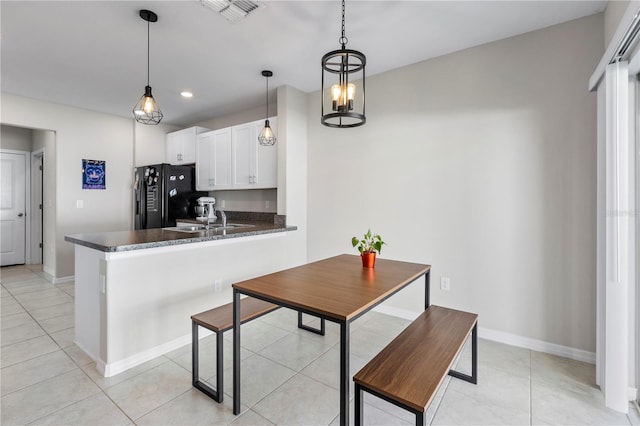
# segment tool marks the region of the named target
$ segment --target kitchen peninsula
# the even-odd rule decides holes
[[[236,226],[196,231],[188,231],[169,228],[67,235],[64,240],[75,244],[75,343],[96,362],[96,367],[103,376],[109,377],[189,343],[191,328],[190,315],[232,301],[232,283],[290,267],[287,241],[289,231],[297,230],[296,226],[286,226],[277,215],[275,221],[250,221],[232,220]]]

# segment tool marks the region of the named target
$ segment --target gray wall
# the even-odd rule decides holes
[[[0,148],[2,149],[32,152],[32,132],[30,129],[4,125],[0,125]]]
[[[616,0],[614,1],[609,1],[604,12],[604,44],[605,48],[609,45],[624,13],[630,4],[629,0]]]
[[[308,249],[310,261],[352,250],[350,239],[371,229],[380,233],[388,243],[381,256],[431,264],[432,299],[436,304],[478,312],[482,328],[591,352],[595,351],[595,318],[596,96],[587,91],[587,82],[603,52],[603,18],[600,14],[488,44],[367,78],[367,125],[352,129],[331,129],[320,125],[319,92],[309,97],[308,162]],[[403,312],[422,311],[423,285],[414,284],[386,305]],[[441,276],[452,279],[449,293],[438,289]]]

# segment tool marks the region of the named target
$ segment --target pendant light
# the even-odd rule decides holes
[[[365,110],[365,72],[366,58],[364,54],[356,50],[346,49],[348,40],[345,34],[345,0],[342,0],[342,19],[341,36],[339,40],[342,49],[329,52],[322,57],[322,89],[321,123],[330,127],[344,128],[361,126],[366,123]],[[356,84],[357,79],[361,81],[359,89]],[[325,89],[325,81],[332,86]]]
[[[269,117],[268,108],[269,105],[268,100],[268,78],[273,76],[272,71],[267,70],[263,70],[261,74],[266,78],[266,114],[265,125],[258,137],[259,145],[267,146],[271,146],[275,144],[277,139],[272,129],[271,129],[268,117]]]
[[[143,124],[150,124],[155,125],[159,124],[163,117],[163,115],[152,94],[152,89],[149,83],[149,43],[150,45],[149,28],[150,22],[157,22],[158,18],[154,12],[147,10],[140,10],[139,14],[142,19],[147,22],[147,73],[147,84],[145,87],[145,92],[133,109],[135,120]]]

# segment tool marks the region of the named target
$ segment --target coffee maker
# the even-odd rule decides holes
[[[214,197],[199,197],[197,200],[197,206],[195,207],[196,213],[196,219],[200,221],[204,222],[208,224],[215,222],[217,218],[216,214],[215,203],[216,201]]]

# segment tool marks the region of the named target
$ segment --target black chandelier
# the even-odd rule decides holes
[[[273,72],[269,70],[263,70],[261,74],[266,78],[266,114],[265,125],[259,135],[258,138],[260,145],[266,146],[270,146],[275,145],[276,141],[276,136],[270,126],[268,108],[269,105],[268,100],[268,79],[273,76]]]
[[[366,123],[365,110],[365,72],[366,58],[364,54],[356,50],[346,49],[348,40],[345,34],[345,0],[342,0],[342,26],[340,39],[341,49],[329,52],[322,57],[322,86],[321,123],[330,127],[344,128],[361,126]],[[356,85],[356,80],[361,80],[359,91]],[[330,87],[325,90],[325,79]]]
[[[163,115],[152,94],[152,89],[149,83],[149,49],[150,40],[149,33],[149,28],[150,22],[157,22],[158,18],[154,12],[147,10],[140,10],[139,14],[142,19],[147,22],[147,84],[145,87],[145,91],[133,110],[135,120],[143,124],[151,124],[155,125],[159,124],[163,117]]]

